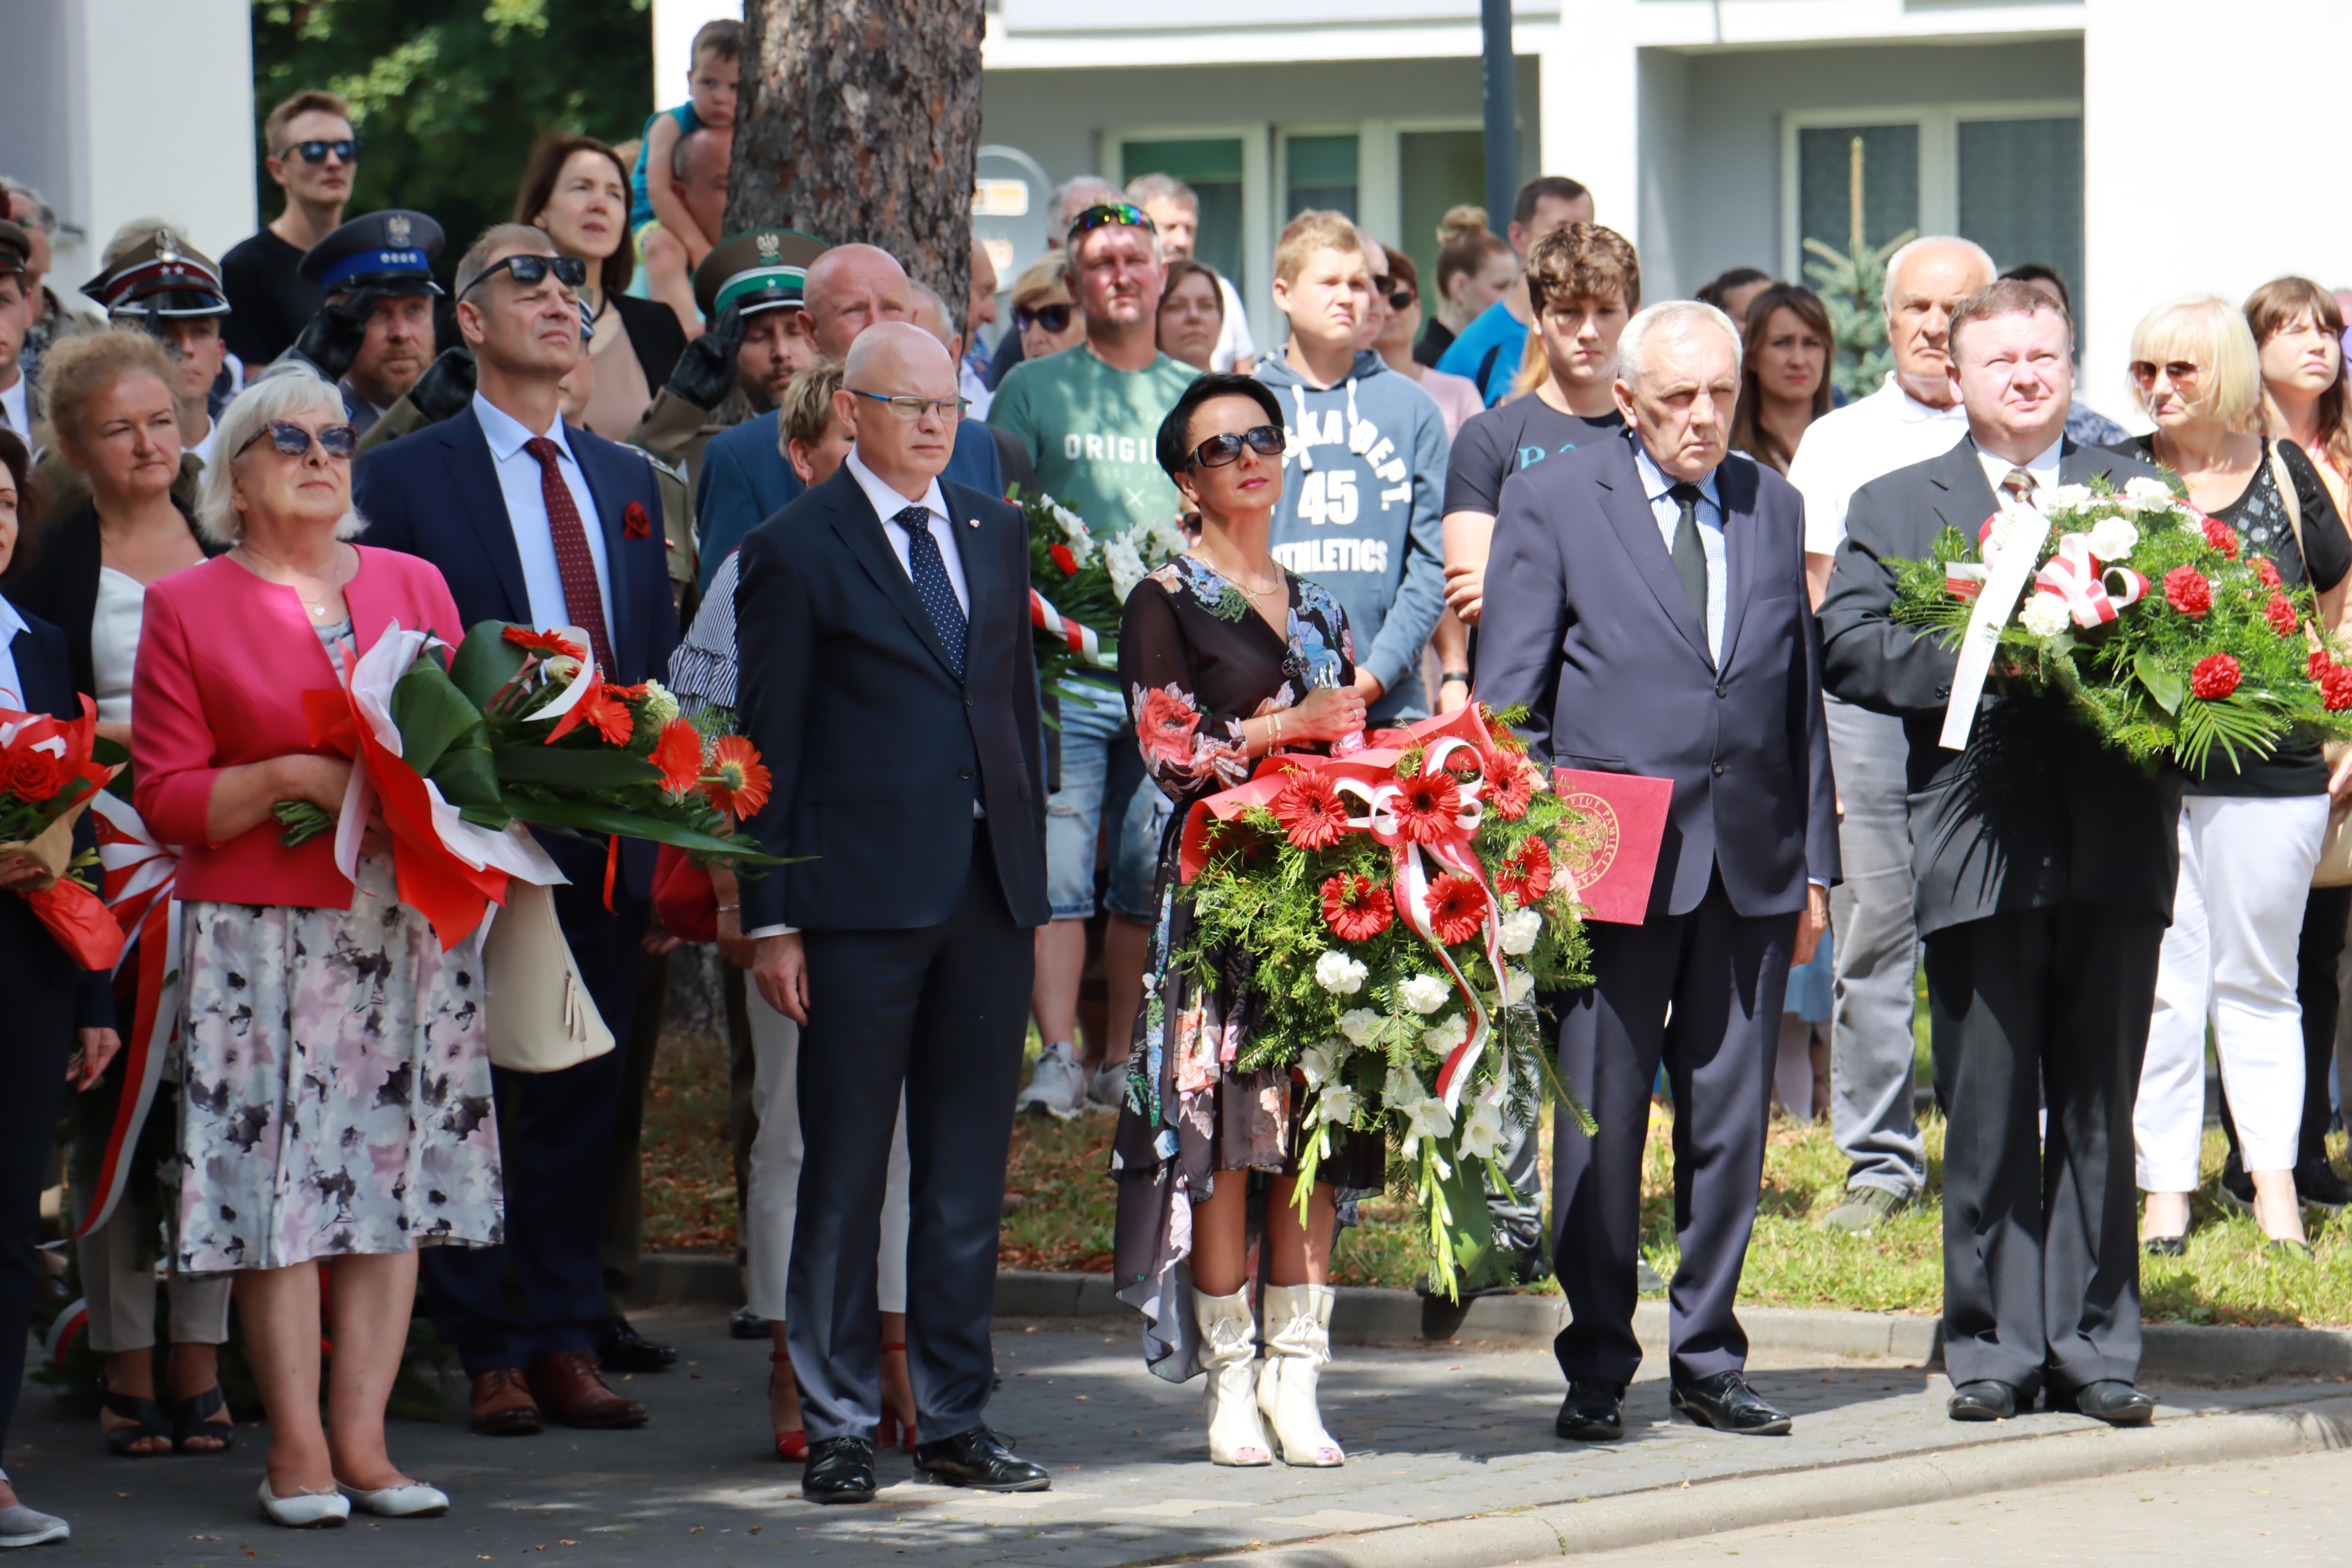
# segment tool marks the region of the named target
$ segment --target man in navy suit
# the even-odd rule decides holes
[[[372,544],[420,555],[441,569],[467,626],[484,619],[583,629],[606,678],[631,685],[664,674],[677,637],[655,476],[643,456],[562,423],[558,384],[584,351],[573,268],[541,229],[512,224],[492,226],[457,267],[456,320],[479,370],[470,408],[370,454],[356,468],[353,496]],[[472,1377],[472,1425],[485,1435],[538,1431],[543,1406],[573,1426],[638,1426],[646,1413],[604,1384],[594,1352],[606,1327],[599,1246],[614,1116],[622,1094],[625,1053],[616,1050],[560,1073],[495,1073],[507,1197],[506,1245],[480,1250],[429,1248],[422,1266],[430,1316]],[[548,846],[572,882],[555,890],[557,912],[599,1012],[616,1037],[627,1038],[635,1008],[652,866],[651,846],[625,845],[621,884],[604,907],[604,846],[553,837]]]
[[[772,854],[815,857],[742,883],[742,927],[759,942],[753,977],[770,1004],[803,1026],[798,1085],[805,1147],[787,1294],[791,1350],[810,1447],[802,1495],[819,1503],[871,1501],[879,1402],[877,1254],[887,1156],[903,1089],[911,1181],[908,1338],[922,1474],[944,1483],[1012,1491],[1046,1488],[1046,1472],[1008,1452],[982,1423],[993,1379],[989,1334],[1010,1118],[1001,1112],[1019,1078],[1037,927],[1048,917],[1035,656],[1026,617],[1027,542],[1020,511],[992,495],[942,482],[961,401],[955,363],[939,341],[915,324],[883,322],[852,347],[834,410],[857,443],[836,474],[756,529],[742,545],[737,615],[744,727],[772,771],[772,795],[749,827]]]
[[[803,494],[803,487],[782,455],[777,411],[770,410],[714,438],[706,448],[697,485],[697,530],[701,588],[707,590],[719,565],[753,529]],[[804,324],[822,359],[842,363],[858,334],[878,321],[912,321],[918,319],[918,294],[900,263],[887,251],[867,244],[835,246],[810,265],[803,286]],[[997,498],[1003,493],[1000,456],[990,428],[976,418],[958,422],[944,478]]]
[[[1639,312],[1621,337],[1615,397],[1630,428],[1513,476],[1502,489],[1481,632],[1479,697],[1498,709],[1525,703],[1531,751],[1547,764],[1671,779],[1672,805],[1643,923],[1589,925],[1593,984],[1565,1001],[1559,1065],[1598,1122],[1591,1136],[1563,1115],[1555,1151],[1556,1267],[1573,1315],[1554,1347],[1570,1388],[1555,1426],[1565,1438],[1602,1441],[1622,1436],[1622,1400],[1643,1353],[1633,1331],[1642,1159],[1652,1085],[1663,1059],[1674,1096],[1678,1266],[1670,1289],[1671,1404],[1699,1423],[1737,1433],[1785,1433],[1791,1423],[1745,1384],[1746,1339],[1733,1309],[1761,1179],[1770,1077],[1789,969],[1809,959],[1827,918],[1827,885],[1838,873],[1835,803],[1823,721],[1817,635],[1805,586],[1801,500],[1780,475],[1725,448],[1740,376],[1741,343],[1730,320],[1711,306],[1678,300]]]

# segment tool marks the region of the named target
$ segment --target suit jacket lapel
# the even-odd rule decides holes
[[[2116,454],[2104,448],[2082,446],[2067,438],[2062,449],[2060,478],[2062,483],[2088,485],[2095,479],[2112,479],[2113,469],[2117,458]]]
[[[510,517],[506,512],[502,489],[488,442],[476,416],[469,410],[446,426],[444,454],[460,505],[465,508],[493,565],[508,603],[508,619],[520,624],[531,623],[530,597]]]
[[[1735,462],[1728,458],[1716,470],[1717,494],[1720,499],[1726,553],[1727,589],[1725,620],[1719,668],[1730,668],[1747,604],[1751,595],[1756,564],[1756,510],[1759,487],[1753,465]]]
[[[607,591],[613,625],[608,628],[615,658],[633,668],[624,649],[635,647],[630,618],[630,596],[623,590],[626,578],[623,514],[627,503],[618,495],[614,481],[580,438],[583,432],[568,428],[567,437],[589,490],[604,543],[607,566]]]
[[[1965,437],[1934,464],[1927,476],[1934,500],[1932,508],[1940,523],[1924,543],[1932,548],[1934,537],[1943,527],[1957,530],[1974,545],[1984,522],[1999,510],[1999,503],[1972,442]]]
[[[1637,570],[1667,616],[1703,661],[1708,655],[1705,626],[1684,589],[1641,484],[1640,476],[1628,447],[1610,467],[1612,471],[1601,478],[1602,509]]]
[[[831,509],[833,527],[862,567],[946,671],[953,677],[954,666],[928,613],[915,593],[909,574],[898,560],[884,531],[887,526],[845,465],[827,484],[838,488]],[[971,590],[967,553],[967,587]],[[967,636],[967,660],[971,647]]]

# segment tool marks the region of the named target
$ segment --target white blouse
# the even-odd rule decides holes
[[[101,565],[90,632],[91,652],[98,718],[103,722],[126,723],[131,721],[133,670],[142,626],[145,586],[136,577],[114,568]]]

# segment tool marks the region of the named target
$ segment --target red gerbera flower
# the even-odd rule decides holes
[[[683,719],[673,721],[661,731],[649,759],[662,774],[662,787],[671,795],[681,795],[691,790],[700,778],[702,757],[702,738],[692,723]]]
[[[2284,584],[2273,563],[2267,558],[2260,558],[2256,563],[2257,575],[2264,584],[2273,589],[2280,589]]]
[[[1049,546],[1049,552],[1057,566],[1067,575],[1076,575],[1079,568],[1074,554],[1066,544],[1055,543]]]
[[[2167,603],[2175,611],[2192,617],[2201,617],[2211,610],[2212,594],[2210,581],[2191,566],[2182,565],[2168,571],[2163,580]]]
[[[1454,830],[1462,807],[1459,790],[1451,777],[1443,773],[1418,774],[1401,782],[1391,807],[1402,834],[1411,841],[1423,844],[1439,843]]]
[[[2241,665],[2235,658],[2225,653],[2216,653],[2198,661],[2191,671],[2191,690],[2198,699],[2211,701],[2227,698],[2239,687],[2242,678]]]
[[[2352,707],[2352,667],[2332,666],[2322,673],[2318,681],[2322,692],[2324,706],[2328,711],[2340,711]]]
[[[1480,775],[1484,764],[1480,753],[1468,746],[1455,747],[1447,753],[1444,765],[1447,772],[1461,781],[1469,782]]]
[[[2300,617],[2292,601],[2283,594],[2273,594],[2265,608],[2265,617],[2274,631],[2282,637],[2293,637],[2300,628]]]
[[[587,650],[552,632],[543,632],[519,626],[508,626],[502,635],[504,640],[522,647],[529,651],[544,655],[557,655],[581,659],[588,658]]]
[[[2307,679],[2315,682],[2320,680],[2326,670],[2333,667],[2333,662],[2326,648],[2318,648],[2311,651],[2307,658],[2306,668]]]
[[[2230,560],[2236,560],[2241,552],[2236,533],[2226,522],[2215,518],[2209,517],[2204,520],[2203,530],[2208,544]]]
[[[1483,796],[1505,820],[1516,820],[1525,815],[1534,792],[1535,780],[1522,758],[1507,752],[1492,749],[1484,752],[1485,783]]]
[[[1541,838],[1531,836],[1523,845],[1519,852],[1506,860],[1496,879],[1498,890],[1509,894],[1521,908],[1535,904],[1550,887],[1552,863],[1547,846]]]
[[[1343,873],[1327,879],[1321,889],[1321,909],[1327,923],[1344,942],[1366,942],[1384,931],[1392,921],[1394,910],[1392,896],[1387,888],[1374,885],[1370,875]]]
[[[1321,849],[1339,841],[1347,830],[1348,807],[1331,780],[1318,772],[1293,769],[1283,789],[1271,800],[1271,809],[1283,825],[1290,843],[1302,850]]]
[[[759,813],[768,800],[771,785],[771,772],[761,763],[759,750],[748,740],[740,736],[727,736],[715,742],[711,766],[701,781],[702,793],[721,811],[739,822]]]
[[[1456,874],[1446,874],[1433,880],[1429,892],[1430,928],[1440,942],[1449,946],[1469,940],[1480,928],[1489,905],[1486,890],[1475,879]]]
[[[609,689],[600,689],[584,699],[580,705],[586,722],[596,730],[606,742],[614,746],[626,746],[634,736],[635,722],[628,707],[611,694]]]
[[[634,702],[643,701],[647,694],[647,688],[645,682],[631,686],[616,685],[606,681],[601,689],[605,695],[623,700]]]

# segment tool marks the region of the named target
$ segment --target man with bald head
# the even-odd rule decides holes
[[[1832,1232],[1863,1236],[1917,1197],[1927,1178],[1924,1145],[1915,1114],[1914,980],[1919,959],[1905,773],[1907,748],[1901,721],[1831,698],[1826,710],[1843,808],[1841,833],[1845,876],[1832,907],[1835,984],[1830,1098],[1833,1135],[1850,1161],[1846,1196],[1822,1222]],[[1891,258],[1883,300],[1894,365],[1883,388],[1818,420],[1807,430],[1788,475],[1804,499],[1807,570],[1812,599],[1818,606],[1844,531],[1849,500],[1859,488],[1886,474],[1945,453],[1967,433],[1968,419],[1949,380],[1948,327],[1958,304],[1995,279],[1993,260],[1975,243],[1951,236],[1913,240]]]
[[[751,530],[798,497],[804,489],[782,453],[778,414],[772,410],[746,421],[709,442],[698,480],[697,531],[701,585],[706,591],[719,566]],[[886,250],[863,243],[833,247],[809,267],[803,286],[804,324],[821,360],[842,363],[861,333],[877,322],[913,322],[919,295],[899,261]],[[945,477],[992,495],[1003,495],[1003,474],[996,441],[977,419],[959,422]]]
[[[802,1495],[821,1504],[871,1501],[880,1404],[877,1257],[887,1163],[902,1094],[911,1165],[908,1359],[917,1408],[916,1469],[937,1482],[999,1490],[1044,1489],[1046,1471],[1009,1453],[983,1425],[993,1376],[989,1334],[1010,1121],[1000,1111],[1020,1072],[1036,927],[1046,920],[1043,778],[1034,650],[1027,617],[1028,544],[1019,510],[946,477],[961,418],[956,363],[937,339],[911,322],[881,321],[851,343],[834,414],[856,441],[839,470],[751,531],[740,549],[737,620],[742,722],[772,773],[769,802],[746,826],[770,853],[804,858],[742,882],[741,928],[758,945],[752,977],[767,1002],[802,1026],[799,1090],[804,1154],[787,1297],[792,1354],[810,1448]]]

